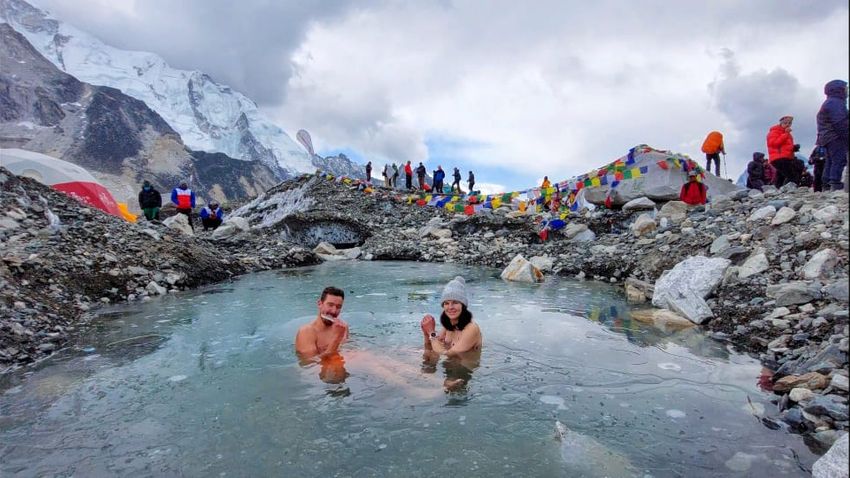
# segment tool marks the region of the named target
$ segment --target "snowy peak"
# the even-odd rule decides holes
[[[166,120],[169,125],[180,134],[185,144],[195,150],[218,152],[243,160],[257,160],[267,165],[281,178],[300,172],[311,172],[315,169],[308,154],[287,135],[285,131],[263,115],[253,101],[229,87],[215,82],[210,76],[198,71],[181,70],[170,67],[163,58],[152,53],[117,49],[78,29],[52,18],[46,13],[21,0],[0,0],[0,18],[25,36],[36,49],[59,68],[84,82],[116,88],[128,95],[144,102]]]

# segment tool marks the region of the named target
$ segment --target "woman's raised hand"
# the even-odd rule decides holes
[[[426,336],[430,336],[431,333],[435,332],[436,328],[436,323],[434,318],[431,314],[426,314],[423,318],[421,322],[421,327],[423,332]]]

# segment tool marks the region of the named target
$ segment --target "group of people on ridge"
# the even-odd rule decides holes
[[[815,192],[844,190],[842,174],[847,163],[848,155],[848,116],[847,101],[848,93],[847,82],[840,80],[832,80],[825,85],[824,92],[827,97],[817,114],[817,135],[816,144],[807,161],[813,168],[813,173],[809,173],[806,166],[806,160],[798,155],[800,148],[799,144],[795,144],[792,132],[793,116],[783,116],[778,123],[770,128],[766,138],[768,157],[762,152],[753,152],[753,158],[747,166],[747,188],[760,189],[769,184],[779,187],[792,182],[801,187],[812,187]]]
[[[446,174],[442,167],[438,165],[437,169],[432,171],[432,185],[426,184],[427,169],[421,161],[416,168],[413,168],[411,161],[407,161],[403,166],[405,177],[405,189],[410,190],[417,189],[423,191],[431,191],[435,193],[444,193],[444,183]],[[399,174],[399,167],[394,163],[384,166],[382,174],[385,185],[390,188],[394,188],[398,187],[397,182]],[[463,193],[461,186],[462,176],[459,169],[455,167],[453,173],[453,182],[451,185],[450,192]],[[472,171],[469,171],[467,182],[470,194],[474,189],[475,183],[475,177]],[[371,161],[366,164],[366,178],[367,182],[371,182],[371,174],[372,168]],[[413,180],[414,173],[418,181],[414,189]]]
[[[160,220],[160,210],[162,206],[162,194],[146,179],[138,196],[139,207],[148,221]],[[171,191],[171,202],[175,205],[177,213],[186,215],[190,226],[194,232],[193,211],[196,206],[196,197],[194,192],[189,188],[187,183],[183,181]],[[223,223],[223,212],[218,202],[214,200],[201,209],[200,215],[202,224],[205,231],[210,229],[215,230]]]

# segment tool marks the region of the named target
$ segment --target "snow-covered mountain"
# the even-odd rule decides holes
[[[258,161],[267,165],[281,178],[297,173],[314,171],[315,167],[306,151],[289,137],[286,132],[263,115],[252,100],[227,86],[219,84],[200,71],[190,71],[171,68],[164,59],[152,53],[122,50],[111,47],[89,34],[52,18],[45,12],[21,0],[0,0],[0,18],[26,37],[37,50],[60,69],[87,83],[112,87],[145,103],[162,117],[182,138],[184,143],[194,150],[223,153],[233,158]]]

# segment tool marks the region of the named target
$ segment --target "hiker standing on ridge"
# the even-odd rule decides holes
[[[371,176],[372,168],[371,161],[367,162],[365,170],[366,170],[366,180],[367,182],[371,182]]]
[[[410,190],[411,188],[412,190],[412,183],[413,171],[412,167],[411,162],[412,161],[408,160],[404,167],[404,170],[406,178],[406,189]]]
[[[726,155],[723,135],[717,131],[711,131],[706,137],[702,146],[702,150],[706,155],[706,171],[710,172],[712,161],[714,161],[715,165],[716,176],[721,177],[720,172],[720,154]]]
[[[794,146],[794,140],[791,133],[793,120],[792,116],[786,115],[781,118],[778,124],[771,127],[769,131],[766,139],[770,164],[776,169],[776,175],[773,185],[778,188],[782,187],[785,183],[795,181],[793,160],[795,161],[793,150]]]
[[[420,190],[425,190],[425,185],[426,169],[422,162],[420,162],[418,167],[415,169],[418,181],[418,186]]]
[[[440,164],[438,166],[437,170],[433,171],[432,193],[437,194],[443,194],[443,181],[446,173],[442,169]]]
[[[825,148],[825,154],[826,158],[823,171],[822,183],[825,191],[836,191],[844,189],[842,174],[848,160],[848,129],[849,131],[847,102],[848,92],[847,83],[842,80],[832,80],[825,85],[824,92],[827,97],[817,114],[817,145]]]
[[[190,226],[194,233],[194,227],[192,219],[192,212],[195,206],[196,201],[195,194],[191,189],[189,189],[187,184],[184,180],[179,186],[174,188],[171,195],[171,202],[175,204],[178,213],[186,215]]]
[[[392,162],[392,170],[393,172],[392,176],[391,187],[393,188],[397,187],[397,181],[399,174],[399,170],[396,164]]]
[[[473,192],[475,183],[475,178],[473,173],[470,169],[469,173],[468,180],[467,179],[469,189],[468,189],[470,194]]]
[[[453,173],[453,182],[451,186],[451,191],[454,192],[455,190],[455,186],[457,186],[457,192],[461,194],[461,185],[460,185],[462,177],[457,167],[455,167]]]
[[[384,183],[384,185],[388,187],[389,186],[388,177],[388,166],[386,163],[382,171],[382,175]]]
[[[747,180],[746,187],[750,189],[756,189],[760,191],[762,190],[765,183],[765,161],[764,154],[760,152],[754,152],[752,161],[747,165]]]
[[[145,180],[143,183],[143,187],[138,196],[139,205],[144,214],[145,218],[149,221],[160,219],[159,212],[162,205],[162,198],[160,192],[153,187],[149,181]]]

